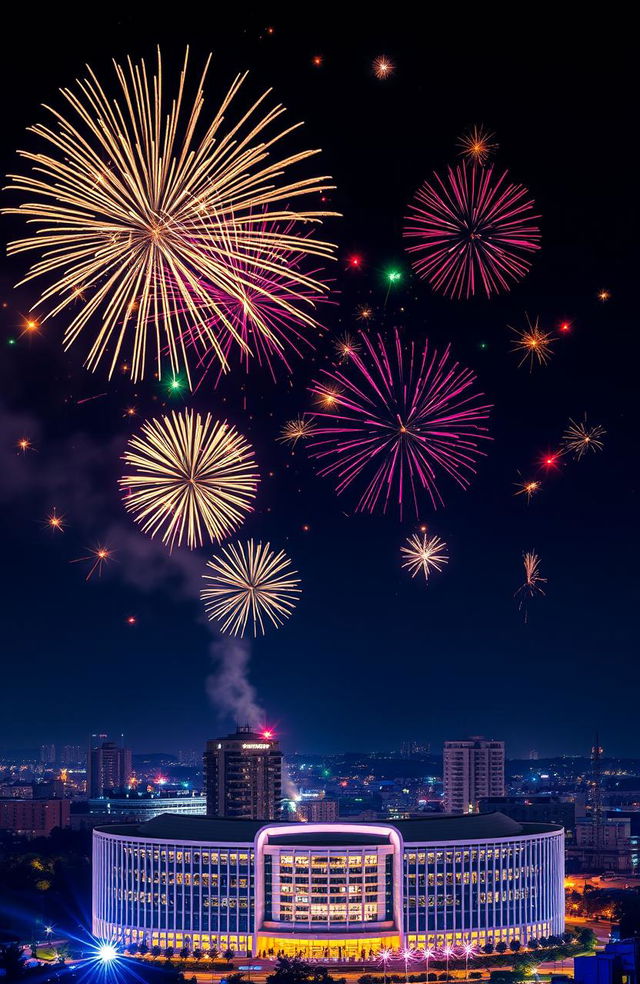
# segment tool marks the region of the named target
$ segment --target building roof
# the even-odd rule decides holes
[[[367,822],[366,826],[392,827],[398,830],[406,843],[447,842],[512,837],[563,830],[562,825],[519,822],[497,812],[484,814],[447,815],[435,814],[408,820]],[[181,815],[165,813],[140,823],[105,825],[95,829],[109,833],[169,841],[173,840],[216,843],[251,843],[259,830],[265,826],[274,825],[274,821],[260,820],[240,820],[193,815]],[[384,843],[386,839],[382,832],[369,834],[354,831],[353,835],[336,831],[315,836],[306,824],[290,824],[291,831],[274,836],[274,842],[282,844],[306,843],[311,844]],[[337,823],[363,825],[361,821],[338,820]]]

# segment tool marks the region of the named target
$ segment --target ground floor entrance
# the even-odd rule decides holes
[[[288,937],[259,933],[256,942],[256,956],[274,958],[280,955],[290,957],[296,956],[306,959],[349,961],[364,961],[375,960],[379,951],[384,948],[399,949],[401,944],[399,934],[374,936],[348,937],[305,936],[299,935]]]

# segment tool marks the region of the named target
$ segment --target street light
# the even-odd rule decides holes
[[[452,947],[448,943],[444,948],[443,953],[446,959],[446,975],[448,980],[449,974],[449,958],[453,955],[454,951]]]
[[[426,945],[422,951],[425,962],[425,970],[428,981],[429,966],[429,962],[431,958],[436,954],[433,948]]]
[[[97,956],[100,962],[104,964],[109,964],[118,958],[118,952],[114,944],[104,943],[98,946],[97,951]]]
[[[404,960],[405,966],[405,979],[408,983],[408,964],[415,956],[415,951],[409,947],[405,947],[402,951],[402,956]]]
[[[465,958],[465,980],[468,980],[468,967],[469,959],[475,955],[475,949],[474,945],[470,942],[466,942],[463,946],[463,950]]]
[[[382,948],[377,955],[378,959],[382,962],[383,968],[384,984],[386,984],[387,974],[387,965],[393,954],[392,948]]]

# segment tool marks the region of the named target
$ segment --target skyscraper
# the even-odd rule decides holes
[[[47,743],[40,746],[40,760],[41,764],[46,765],[55,763],[56,759],[56,749],[54,744]]]
[[[96,798],[104,795],[105,790],[117,790],[124,789],[132,772],[132,759],[131,750],[121,746],[109,740],[106,734],[92,735],[87,761],[87,789],[89,798]]]
[[[505,748],[503,741],[488,740],[481,737],[473,737],[463,740],[453,740],[445,741],[443,755],[444,791],[444,808],[446,813],[458,813],[477,812],[479,799],[504,795],[504,770]]]
[[[204,755],[205,786],[207,799],[207,814],[211,817],[224,817],[238,819],[257,819],[272,820],[279,817],[282,792],[282,755],[278,742],[270,731],[255,732],[248,727],[238,728],[237,733],[208,741]]]
[[[64,745],[62,751],[60,761],[63,766],[78,765],[83,761],[84,755],[79,745]]]

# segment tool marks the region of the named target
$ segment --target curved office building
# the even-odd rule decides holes
[[[100,938],[162,946],[227,949],[240,953],[297,952],[316,957],[360,957],[383,945],[393,947],[498,942],[561,934],[564,929],[564,832],[561,826],[517,822],[499,813],[482,815],[434,816],[392,823],[335,822],[330,824],[274,823],[164,814],[146,823],[99,827],[93,833],[93,933]]]

